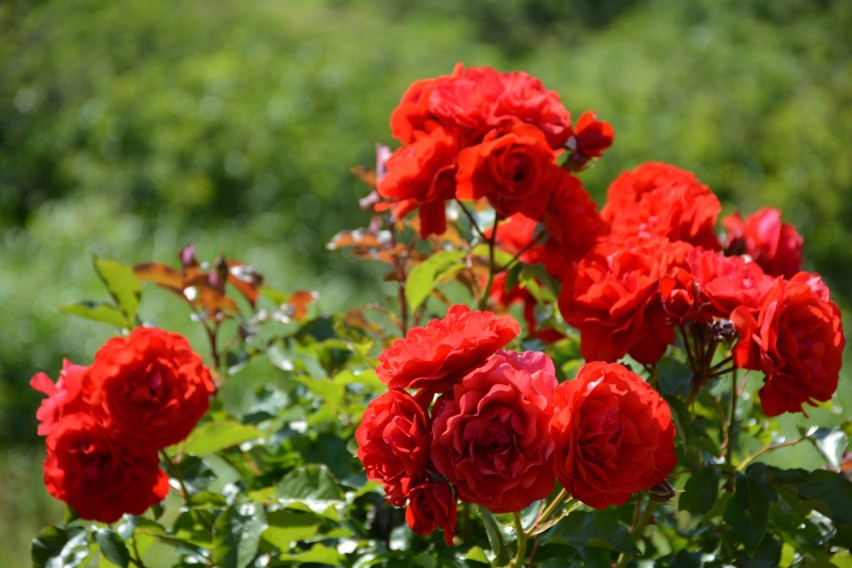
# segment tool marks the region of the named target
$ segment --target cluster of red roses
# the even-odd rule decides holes
[[[66,360],[56,384],[45,373],[38,373],[31,379],[31,387],[47,396],[37,412],[39,435],[46,436],[47,456],[44,466],[45,484],[51,495],[67,503],[84,519],[113,522],[126,513],[139,515],[166,496],[169,487],[168,476],[159,466],[158,450],[185,439],[207,410],[214,385],[209,372],[183,336],[153,328],[135,328],[127,337],[112,338],[99,349],[90,367],[75,365]]]
[[[431,321],[425,328],[414,328],[379,356],[378,377],[391,388],[368,405],[356,433],[358,453],[369,479],[383,484],[388,502],[407,507],[406,520],[415,533],[425,534],[442,527],[447,543],[451,544],[456,524],[456,499],[481,505],[497,513],[515,512],[553,493],[557,478],[572,496],[595,508],[624,504],[633,493],[661,482],[675,465],[674,434],[669,408],[652,387],[622,365],[596,362],[584,366],[573,381],[558,385],[552,360],[542,352],[515,352],[501,349],[518,335],[520,328],[513,319],[454,305],[444,319]]]
[[[551,247],[571,258],[576,258],[577,236],[591,244],[601,229],[595,206],[577,178],[556,163],[564,156],[570,169],[578,170],[612,144],[613,131],[609,124],[597,120],[593,112],[584,113],[574,128],[568,112],[555,92],[545,89],[538,79],[522,72],[502,73],[486,67],[464,69],[460,63],[451,75],[417,81],[407,91],[390,118],[393,136],[404,144],[379,167],[377,192],[388,201],[378,204],[379,209],[392,208],[397,219],[418,208],[422,236],[444,233],[446,226],[446,201],[451,200],[473,200],[485,198],[500,217],[521,214],[559,229],[552,232]]]

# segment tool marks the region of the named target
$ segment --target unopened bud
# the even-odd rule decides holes
[[[727,319],[720,319],[712,322],[710,326],[713,338],[717,341],[728,343],[734,339],[737,334],[736,329],[732,321]]]
[[[652,487],[649,491],[651,499],[657,502],[663,503],[668,501],[674,497],[675,493],[675,489],[668,480],[663,480]]]

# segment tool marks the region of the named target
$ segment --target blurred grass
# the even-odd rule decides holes
[[[88,260],[91,253],[129,263],[151,260],[172,262],[179,247],[193,241],[204,260],[223,253],[255,265],[277,289],[318,288],[323,310],[331,311],[385,296],[376,271],[323,249],[335,231],[365,224],[369,218],[355,204],[365,191],[348,167],[372,164],[374,142],[390,143],[387,118],[407,85],[418,78],[448,73],[456,62],[526,70],[557,91],[574,115],[591,108],[616,127],[616,145],[583,180],[600,200],[616,172],[647,160],[666,160],[692,170],[718,193],[727,210],[779,206],[805,237],[809,269],[824,273],[838,301],[848,310],[852,290],[852,175],[848,152],[852,123],[852,3],[840,1],[702,0],[490,0],[411,2],[388,0],[306,0],[204,3],[190,0],[129,0],[120,4],[91,0],[10,0],[0,5],[0,362],[0,474],[6,489],[0,524],[16,529],[0,533],[0,566],[25,566],[29,539],[57,510],[41,489],[33,413],[39,399],[25,384],[37,369],[56,373],[64,356],[86,364],[110,330],[56,313],[57,306],[84,298],[105,298]],[[168,309],[170,299],[155,292],[143,304],[142,318],[176,327],[185,326],[184,312]],[[845,408],[852,406],[847,370],[838,402]]]

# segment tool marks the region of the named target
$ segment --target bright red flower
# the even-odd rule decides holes
[[[667,404],[652,387],[622,365],[593,362],[582,367],[574,380],[559,384],[554,393],[555,412],[549,428],[555,445],[554,468],[558,479],[573,497],[592,507],[601,509],[611,505],[624,505],[636,491],[648,489],[665,479],[676,463],[674,444],[675,430]]]
[[[584,168],[590,159],[601,157],[604,151],[612,145],[614,138],[614,130],[609,123],[597,120],[595,111],[587,111],[579,118],[573,137],[568,139],[567,146],[572,152],[569,158],[571,169],[576,171]]]
[[[539,79],[522,72],[500,73],[501,85],[500,93],[492,110],[491,126],[502,126],[508,121],[520,120],[525,123],[534,125],[544,132],[550,146],[555,149],[562,147],[572,134],[570,114],[565,108],[556,92],[545,88]]]
[[[472,311],[465,305],[453,305],[443,319],[431,321],[426,327],[411,328],[405,337],[397,340],[378,357],[379,365],[376,371],[381,381],[393,388],[425,388],[435,392],[442,392],[451,388],[454,382],[470,370],[480,365],[490,356],[517,336],[520,331],[519,325],[510,317],[498,317],[492,312]]]
[[[134,439],[147,446],[162,448],[179,442],[186,438],[209,407],[209,396],[216,390],[209,372],[198,355],[194,353],[188,341],[180,335],[154,328],[138,327],[126,337],[116,337],[106,342],[96,354],[89,371],[92,388],[90,401],[96,418],[109,430],[123,439]]]
[[[109,523],[115,522],[125,513],[140,515],[152,505],[160,502],[169,491],[168,477],[160,467],[156,448],[136,443],[119,437],[107,427],[101,425],[90,415],[83,413],[65,414],[47,436],[47,456],[44,466],[44,479],[48,492],[56,498],[65,502],[75,510],[81,518]]]
[[[65,359],[56,384],[45,373],[41,372],[35,374],[30,381],[30,386],[35,390],[48,396],[42,402],[36,413],[36,417],[40,422],[37,433],[41,436],[46,436],[52,431],[56,424],[64,415],[79,412],[87,412],[91,409],[85,398],[84,392],[85,374],[88,368],[84,366],[76,365]]]
[[[505,132],[494,130],[487,134],[482,143],[465,149],[458,155],[457,194],[458,199],[473,200],[485,196],[499,215],[506,216],[521,213],[535,219],[541,218],[555,188],[556,172],[564,171],[556,165],[556,159],[541,129],[527,124],[517,123]]]
[[[687,243],[669,241],[663,238],[636,239],[620,242],[608,240],[599,244],[579,263],[575,276],[565,281],[559,299],[559,308],[566,322],[579,330],[581,335],[581,352],[587,361],[614,361],[628,353],[640,363],[654,364],[674,341],[674,334],[660,300],[659,287],[660,279],[674,266],[682,264],[685,254],[691,248]]]
[[[839,307],[827,298],[827,289],[810,274],[800,273],[788,281],[778,277],[764,299],[760,311],[756,315],[746,308],[736,309],[731,318],[741,339],[734,349],[734,361],[738,367],[763,371],[766,380],[759,393],[762,408],[767,416],[776,416],[786,412],[803,412],[804,403],[815,405],[815,401],[828,401],[837,389],[845,341]]]
[[[377,209],[384,209],[392,207],[394,216],[400,219],[413,210],[418,209],[421,222],[420,233],[424,238],[431,234],[442,234],[446,229],[446,200],[453,199],[456,193],[455,171],[458,148],[456,139],[445,129],[436,126],[430,133],[415,132],[415,141],[398,149],[386,162],[387,173],[377,183],[377,194],[391,202],[377,205]]]
[[[368,479],[383,484],[388,502],[402,507],[408,498],[412,487],[427,479],[427,467],[429,463],[429,448],[428,439],[430,428],[426,399],[417,400],[402,389],[391,389],[369,403],[355,432],[355,438],[358,444],[358,457],[363,463]]]
[[[557,383],[552,362],[544,353],[500,351],[480,367],[473,370],[439,400],[433,412],[432,457],[435,467],[454,486],[461,501],[481,504],[496,513],[516,512],[551,493],[555,483],[552,465],[553,444],[546,432],[552,414],[551,395]]]
[[[735,213],[723,219],[722,223],[727,233],[724,245],[725,250],[730,254],[744,254],[750,256],[768,275],[791,277],[801,269],[803,239],[792,225],[782,222],[780,210],[764,207],[743,220],[739,213]]]
[[[641,165],[634,170],[622,173],[610,186],[608,193],[608,201],[601,212],[602,216],[610,225],[610,232],[613,238],[618,238],[662,236],[674,241],[684,241],[693,245],[715,250],[720,248],[715,232],[715,223],[722,206],[716,196],[690,172],[668,164],[650,162]]]
[[[558,175],[559,181],[552,195],[552,199],[544,219],[544,225],[549,238],[545,246],[544,258],[547,271],[556,278],[564,280],[572,276],[577,263],[589,253],[607,229],[596,209],[597,205],[583,187],[579,179],[564,170],[560,169]]]
[[[406,521],[413,532],[422,535],[430,534],[437,528],[441,528],[444,534],[446,546],[452,546],[457,522],[457,502],[451,486],[445,482],[433,481],[418,485],[411,490],[409,503],[406,512]]]

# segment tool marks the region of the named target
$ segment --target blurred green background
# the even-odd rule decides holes
[[[319,289],[322,309],[329,311],[379,299],[386,293],[376,270],[324,249],[337,230],[365,225],[369,217],[356,206],[366,189],[349,171],[350,165],[372,166],[375,142],[391,143],[387,119],[405,88],[416,79],[450,72],[455,62],[531,72],[558,93],[574,116],[591,108],[616,128],[616,145],[583,180],[599,200],[617,172],[648,160],[668,161],[691,170],[715,190],[727,209],[748,213],[764,205],[779,207],[804,236],[809,269],[822,273],[847,314],[852,296],[852,47],[852,3],[844,0],[448,0],[416,1],[378,0],[197,1],[181,0],[7,0],[0,5],[0,480],[0,566],[28,566],[28,543],[39,527],[61,518],[61,508],[47,497],[40,483],[41,441],[35,437],[34,411],[40,398],[26,386],[32,373],[44,369],[54,377],[64,356],[86,365],[111,330],[57,313],[57,307],[82,298],[105,299],[90,263],[90,253],[130,263],[151,260],[174,262],[177,249],[192,241],[204,260],[222,253],[255,265],[277,289]],[[155,292],[142,316],[162,323],[165,316]],[[851,401],[848,371],[839,398]],[[168,324],[179,326],[187,314],[179,313]]]

